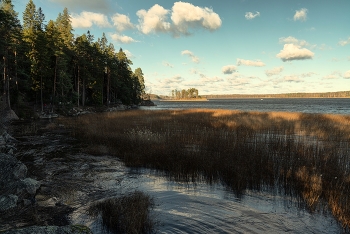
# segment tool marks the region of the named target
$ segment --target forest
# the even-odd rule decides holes
[[[18,17],[18,13],[14,11],[14,6],[11,0],[0,0],[0,39],[1,73],[3,80],[0,85],[3,91],[2,100],[6,108],[17,110],[24,106],[33,105],[39,110],[43,111],[45,107],[72,105],[82,106],[89,105],[110,105],[121,102],[125,105],[139,104],[145,92],[144,78],[142,69],[138,68],[133,71],[130,66],[132,62],[121,49],[116,50],[113,44],[108,42],[105,34],[96,39],[89,31],[81,36],[74,36],[69,12],[66,7],[54,20],[46,21],[44,13],[41,8],[36,6],[33,1],[29,0],[24,11],[22,24]]]

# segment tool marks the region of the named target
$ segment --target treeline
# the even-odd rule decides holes
[[[205,97],[209,99],[219,99],[240,98],[350,98],[350,91],[341,91],[339,92],[335,92],[315,93],[295,93],[275,94],[239,94],[219,95],[205,95],[202,97]]]
[[[113,43],[109,43],[104,33],[101,38],[96,39],[89,31],[81,36],[74,37],[70,18],[67,7],[58,16],[56,20],[50,20],[46,23],[44,14],[41,8],[37,8],[32,0],[29,0],[23,13],[23,26],[20,22],[11,0],[0,0],[0,42],[1,72],[3,79],[0,86],[4,92],[2,98],[7,108],[19,105],[24,102],[36,102],[43,110],[45,105],[55,106],[59,104],[90,105],[107,105],[118,102],[128,105],[140,103],[144,94],[144,78],[141,68],[131,71],[132,62],[121,49],[116,53]]]
[[[200,98],[199,94],[197,89],[193,88],[191,88],[186,90],[184,89],[180,90],[174,89],[176,90],[172,90],[172,99],[187,99]]]

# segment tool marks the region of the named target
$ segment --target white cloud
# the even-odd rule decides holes
[[[218,14],[214,12],[211,8],[204,7],[204,8],[192,5],[191,3],[181,2],[175,2],[171,10],[166,9],[160,5],[156,4],[148,10],[141,9],[136,13],[139,18],[139,23],[138,27],[141,32],[145,34],[161,32],[174,34],[174,36],[187,35],[191,35],[191,30],[201,28],[211,31],[213,31],[221,27],[222,22]],[[171,22],[169,19],[168,15],[171,15]]]
[[[257,11],[256,14],[255,14],[251,12],[246,12],[245,17],[247,20],[250,20],[255,18],[259,16],[260,16],[260,12]]]
[[[343,76],[343,78],[348,79],[350,79],[350,70],[349,70],[345,72]]]
[[[258,60],[257,61],[247,60],[241,59],[237,59],[237,64],[238,66],[243,65],[250,66],[261,67],[266,65],[262,62]]]
[[[285,61],[300,60],[312,59],[314,55],[314,53],[309,50],[305,48],[299,48],[301,47],[293,44],[285,44],[283,50],[281,50],[279,54],[276,55],[276,57],[281,58],[285,63]]]
[[[287,76],[284,76],[284,81],[290,82],[294,82],[298,83],[303,82],[297,75],[291,75]]]
[[[336,79],[340,78],[336,75],[334,75],[331,74],[326,76],[322,77],[325,79]]]
[[[344,40],[340,40],[338,43],[339,45],[344,46],[348,44],[350,44],[350,36],[348,39]]]
[[[119,32],[134,28],[134,25],[130,22],[130,18],[128,16],[121,14],[117,13],[112,16],[113,25],[116,26],[116,27]]]
[[[184,81],[184,77],[183,79],[180,75],[175,75],[177,76],[174,76],[170,78],[168,78],[161,80],[161,83],[165,84],[170,85],[178,84]]]
[[[173,65],[165,61],[162,63],[164,67],[165,66],[172,68],[175,67]]]
[[[290,36],[288,37],[283,37],[279,38],[279,43],[284,44],[292,44],[297,46],[306,47],[304,46],[309,46],[309,43],[304,40],[300,40],[294,37]]]
[[[143,9],[138,11],[136,13],[139,18],[139,29],[142,33],[147,34],[151,33],[152,32],[165,32],[169,30],[170,30],[170,23],[166,21],[169,10],[168,10],[157,4],[156,4],[147,11]]]
[[[270,77],[270,76],[277,75],[283,71],[284,67],[282,66],[278,67],[276,67],[270,70],[266,70],[265,73],[266,75]]]
[[[171,19],[175,27],[175,30],[182,34],[186,34],[184,35],[190,34],[189,29],[192,28],[203,28],[208,30],[213,31],[221,27],[222,22],[218,14],[211,9],[207,7],[203,8],[195,6],[190,3],[182,2],[175,2],[172,8],[172,12]]]
[[[128,44],[134,42],[139,42],[130,37],[125,35],[113,34],[111,34],[111,38],[115,41],[123,44]]]
[[[317,73],[313,72],[307,72],[309,73],[304,73],[300,75],[300,76],[304,78],[305,77],[310,77],[314,75],[317,75]]]
[[[126,54],[127,58],[131,59],[129,58],[135,58],[135,56],[128,50],[124,50],[122,51]]]
[[[231,74],[235,72],[237,68],[236,66],[232,65],[227,65],[222,67],[222,72],[225,74]]]
[[[323,77],[323,79],[337,79],[341,77],[342,76],[341,72],[337,71],[335,71],[330,74]]]
[[[199,58],[193,54],[194,53],[188,50],[185,50],[180,53],[183,55],[187,55],[191,58],[193,62],[198,63],[199,63]]]
[[[111,24],[110,24],[106,15],[99,13],[97,13],[84,11],[79,14],[76,14],[72,13],[71,15],[71,19],[73,28],[90,28],[94,24],[100,27],[111,27]]]
[[[298,21],[296,20],[302,21],[306,21],[307,17],[307,12],[309,11],[305,8],[303,8],[301,9],[296,11],[295,15],[294,16],[294,21]]]

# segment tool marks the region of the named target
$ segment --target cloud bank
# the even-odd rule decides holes
[[[283,61],[283,62],[295,60],[301,60],[312,59],[314,55],[314,53],[309,50],[305,48],[300,48],[302,47],[292,44],[285,44],[283,50],[279,51],[281,52],[275,56],[279,58]]]
[[[307,17],[307,12],[309,11],[305,8],[303,8],[301,9],[296,11],[296,12],[293,18],[295,22],[296,21],[306,21]]]
[[[260,16],[260,12],[257,11],[255,14],[251,12],[246,12],[245,17],[247,20],[251,20],[259,16]]]
[[[129,29],[133,29],[135,26],[130,22],[130,18],[128,16],[121,14],[117,13],[113,15],[111,19],[112,19],[113,24],[119,32],[124,31]]]
[[[262,62],[257,60],[258,61],[247,60],[241,59],[237,59],[237,65],[239,66],[243,65],[247,66],[251,66],[260,67],[265,66],[265,63]]]
[[[284,76],[284,81],[289,82],[293,82],[297,83],[304,82],[296,75],[291,75],[287,76]]]
[[[343,78],[348,79],[350,79],[350,70],[349,70],[345,72],[343,76]]]
[[[222,72],[225,74],[231,74],[235,72],[237,68],[235,67],[237,66],[231,65],[227,65],[222,67]]]
[[[110,35],[112,39],[113,40],[120,43],[124,44],[128,44],[134,42],[139,42],[130,37],[125,35],[113,34]]]
[[[270,70],[266,70],[265,73],[266,75],[270,77],[271,76],[277,75],[281,73],[283,71],[284,67],[282,66],[278,67],[276,67]]]
[[[279,43],[284,44],[292,44],[298,46],[304,47],[309,45],[309,43],[304,40],[300,40],[294,37],[290,36],[288,37],[283,37],[279,38]]]
[[[136,13],[139,18],[139,23],[138,27],[141,32],[145,34],[161,32],[174,34],[174,36],[189,35],[191,34],[193,30],[199,29],[203,29],[207,30],[212,31],[216,30],[221,27],[222,22],[219,15],[210,8],[206,7],[202,8],[186,2],[175,2],[171,10],[166,9],[160,5],[156,4],[148,10],[142,9]],[[168,19],[170,14],[170,20]]]
[[[346,40],[340,40],[338,43],[339,45],[344,46],[348,44],[350,44],[350,37]]]
[[[138,27],[141,32],[145,34],[148,34],[152,32],[166,32],[170,30],[170,23],[166,22],[167,18],[167,14],[169,13],[169,10],[167,10],[161,6],[157,4],[156,4],[147,11],[143,9],[138,11],[137,12],[136,14],[139,18],[139,23]]]
[[[191,59],[193,62],[198,63],[199,63],[199,59],[198,57],[194,55],[194,53],[188,50],[185,50],[180,53],[183,55],[188,55]]]
[[[110,24],[106,15],[100,13],[96,13],[84,11],[79,14],[71,14],[71,19],[73,28],[89,28],[94,24],[100,27],[111,27],[111,24]]]

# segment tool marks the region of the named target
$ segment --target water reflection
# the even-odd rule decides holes
[[[154,171],[147,169],[129,169],[125,168],[125,175],[121,187],[111,185],[104,188],[114,194],[113,190],[142,190],[154,197],[156,205],[153,215],[159,221],[158,232],[161,233],[280,233],[284,232],[299,233],[339,233],[342,231],[332,216],[326,216],[319,214],[311,214],[304,210],[298,209],[297,202],[287,197],[283,197],[266,193],[259,193],[247,191],[242,199],[238,199],[234,194],[223,186],[218,184],[209,185],[205,183],[184,183],[172,182],[168,180]],[[87,223],[93,229],[94,233],[106,233],[98,221]],[[110,178],[117,174],[110,171]],[[104,172],[104,179],[109,178]],[[120,176],[120,166],[118,170],[118,176]]]
[[[204,183],[181,183],[171,182],[163,177],[157,176],[149,170],[144,170],[138,172],[131,171],[134,175],[138,175],[139,184],[138,188],[141,188],[155,197],[157,206],[155,212],[161,224],[159,231],[162,233],[279,233],[283,232],[302,233],[335,233],[340,232],[339,226],[330,214],[329,217],[319,214],[310,214],[306,210],[298,209],[298,203],[289,197],[283,197],[266,193],[258,193],[248,190],[240,200],[230,191],[223,186],[216,184],[212,185],[208,185]]]

